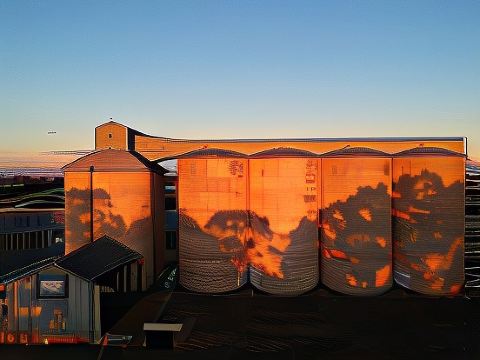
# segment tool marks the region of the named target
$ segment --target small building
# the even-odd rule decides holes
[[[85,343],[98,341],[101,337],[100,318],[100,292],[102,287],[113,289],[135,289],[139,287],[138,274],[141,270],[143,259],[139,253],[111,238],[104,236],[94,242],[83,246],[70,254],[60,258],[58,254],[53,254],[51,248],[38,250],[24,250],[21,257],[10,256],[1,262],[0,289],[0,343],[22,343],[26,344],[41,343]]]

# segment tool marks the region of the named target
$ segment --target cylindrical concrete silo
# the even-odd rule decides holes
[[[248,177],[246,156],[236,152],[217,149],[202,149],[178,157],[178,169],[179,237],[179,268],[181,285],[190,290],[207,293],[217,293],[231,291],[239,288],[247,282],[248,262],[245,252],[245,240],[248,222],[247,209],[247,183]]]
[[[374,295],[383,293],[392,286],[391,204],[391,158],[387,153],[367,148],[357,148],[353,147],[332,151],[321,156],[322,167],[321,254],[321,279],[324,284],[335,291],[352,295]]]
[[[420,293],[441,295],[458,293],[463,285],[464,277],[465,185],[465,155],[439,148],[420,147],[395,154],[393,161],[393,216],[394,274],[396,282],[405,287]]]
[[[250,262],[250,281],[257,288],[270,294],[291,295],[303,293],[315,287],[318,282],[319,265],[318,256],[318,229],[317,225],[318,203],[318,161],[315,154],[307,151],[288,148],[279,148],[252,154],[249,159],[249,201],[250,227],[251,231],[247,240],[247,252]]]

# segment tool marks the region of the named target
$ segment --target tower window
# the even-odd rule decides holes
[[[174,197],[166,197],[165,200],[165,210],[176,210],[176,198]]]

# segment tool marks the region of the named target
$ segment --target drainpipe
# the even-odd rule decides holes
[[[94,228],[94,223],[93,225],[94,220],[94,216],[93,211],[94,213],[93,202],[94,197],[93,190],[94,192],[93,185],[93,178],[94,166],[92,165],[89,170],[90,172],[90,240],[93,244],[94,238],[93,230]]]

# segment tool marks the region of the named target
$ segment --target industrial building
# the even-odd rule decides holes
[[[459,293],[464,281],[465,176],[466,138],[399,138],[220,140],[185,140],[150,136],[115,122],[109,122],[96,128],[95,136],[96,152],[81,158],[65,167],[66,215],[66,254],[107,234],[142,255],[145,261],[141,272],[143,289],[148,288],[166,264],[179,261],[180,285],[195,292],[218,293],[232,291],[250,283],[260,290],[270,294],[293,295],[304,293],[322,283],[333,290],[350,295],[375,295],[387,291],[395,281],[400,285],[420,293],[443,295]],[[158,164],[169,159],[178,159],[177,178]],[[178,212],[178,228],[174,226]]]
[[[467,270],[467,281],[475,286],[478,277],[475,240],[478,236],[476,196],[477,172],[470,170],[467,190],[468,210],[465,214],[466,138],[397,138],[233,140],[188,140],[154,137],[110,121],[96,128],[95,138],[96,150],[64,166],[64,194],[54,190],[35,195],[35,199],[19,196],[4,202],[15,210],[2,212],[0,218],[0,301],[2,308],[0,343],[96,342],[107,329],[100,329],[100,302],[103,294],[142,292],[152,287],[167,266],[178,262],[180,287],[189,291],[208,294],[229,293],[250,286],[263,293],[280,296],[298,296],[321,286],[338,293],[359,296],[380,295],[397,285],[421,294],[436,295],[455,295],[462,291]],[[466,216],[468,221],[468,268],[464,263]],[[51,204],[31,212],[39,202]],[[58,204],[64,197],[64,213]],[[25,230],[17,234],[20,221]]]

